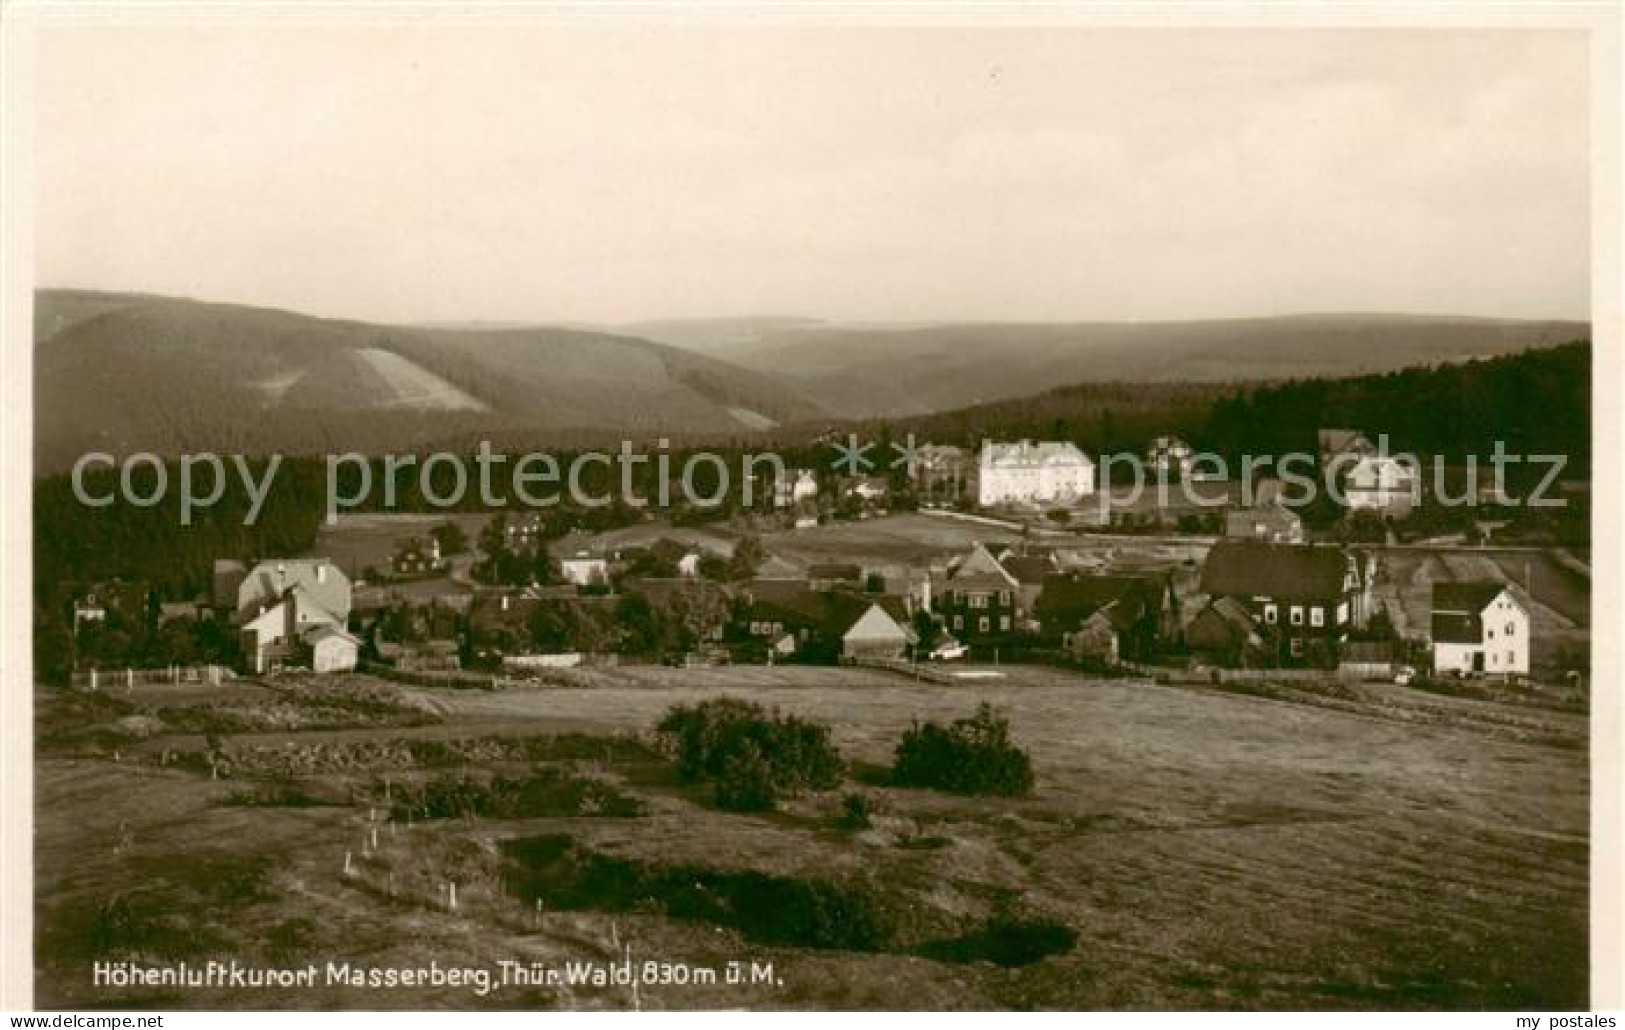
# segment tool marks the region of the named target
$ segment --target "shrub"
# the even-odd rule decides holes
[[[1015,796],[1030,793],[1034,780],[1029,755],[1009,740],[1008,720],[998,715],[990,705],[983,703],[972,717],[956,720],[946,729],[933,722],[913,726],[903,737],[896,750],[892,778],[898,785],[933,789],[962,794]]]
[[[780,799],[810,790],[828,790],[840,784],[845,765],[829,741],[829,727],[800,718],[769,713],[759,705],[731,698],[715,698],[693,706],[673,706],[658,725],[658,731],[674,742],[679,775],[690,781],[710,780],[716,784],[718,806],[738,810],[770,810]]]
[[[653,911],[678,919],[734,927],[750,940],[772,945],[874,952],[890,949],[897,938],[906,907],[870,881],[856,878],[803,877],[721,869],[693,863],[668,864],[623,858],[594,851],[561,834],[510,840],[501,846],[511,864],[503,880],[508,889],[527,903],[541,896],[551,908],[564,910]]]
[[[736,811],[764,811],[773,809],[778,798],[773,766],[765,757],[755,741],[746,740],[727,756],[721,773],[716,782],[716,801],[719,807]]]
[[[974,932],[954,939],[927,942],[918,949],[921,955],[941,961],[966,964],[981,961],[987,961],[1008,968],[1030,965],[1052,955],[1065,953],[1074,947],[1078,939],[1078,933],[1065,925],[1048,919],[1021,919],[1001,915]]]
[[[570,775],[553,768],[541,768],[530,778],[516,779],[497,777],[487,779],[466,775],[448,775],[434,778],[417,787],[397,784],[393,789],[396,799],[392,809],[392,818],[429,820],[462,818],[513,819],[584,816],[635,817],[644,814],[644,806],[638,798],[622,793],[609,783]]]
[[[842,811],[838,822],[841,827],[854,831],[869,829],[872,825],[872,806],[869,798],[861,794],[847,794],[842,800]]]

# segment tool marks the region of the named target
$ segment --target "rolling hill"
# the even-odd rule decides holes
[[[488,434],[580,443],[620,436],[749,436],[785,422],[824,418],[825,411],[773,377],[647,340],[598,332],[549,328],[453,329],[393,326],[316,318],[282,311],[141,295],[46,289],[36,295],[35,328],[36,459],[42,470],[58,469],[89,449],[177,454],[187,451],[313,453],[325,451],[411,449],[438,440]]]
[[[839,416],[861,418],[919,415],[1027,396],[1072,383],[1152,383],[1250,381],[1346,376],[1497,355],[1589,337],[1589,327],[1582,322],[1505,320],[1447,316],[1337,314],[1174,322],[1111,322],[1051,324],[967,324],[864,326],[796,319],[727,319],[714,322],[644,323],[641,335],[727,358],[731,363],[776,375]]]
[[[841,420],[906,420],[939,413],[963,431],[1012,405],[1054,424],[1114,409],[1117,433],[1191,430],[1205,404],[1241,383],[1349,376],[1500,355],[1590,336],[1585,323],[1378,315],[1317,315],[1175,323],[863,325],[796,318],[757,318],[650,322],[608,329],[494,325],[398,326],[318,318],[284,311],[145,295],[48,289],[35,294],[35,457],[42,472],[61,469],[87,450],[176,454],[191,451],[300,454],[471,446],[482,438],[503,449],[582,446],[620,440],[807,439]]]

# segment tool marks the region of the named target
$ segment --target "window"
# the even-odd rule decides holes
[[[1310,608],[1310,624],[1315,627],[1321,627],[1325,625],[1325,610],[1321,605],[1317,605]]]
[[[1337,623],[1340,625],[1347,623],[1349,615],[1349,607],[1348,602],[1344,601],[1339,604],[1337,611]]]
[[[999,604],[1002,606],[1009,606],[1011,602],[1011,594],[1007,591],[1002,591],[999,595]]]
[[[1302,639],[1298,638],[1293,638],[1290,642],[1290,652],[1293,657],[1302,657],[1304,650],[1304,643]]]
[[[980,632],[985,633],[989,631],[990,627],[989,617],[981,616],[978,622],[978,627]]]
[[[981,609],[988,607],[988,595],[978,593],[969,595],[969,606],[973,608]]]
[[[1277,610],[1275,604],[1266,604],[1264,607],[1264,621],[1268,624],[1275,624],[1277,621]]]
[[[1487,629],[1487,639],[1493,640],[1495,637],[1495,633],[1494,629]]]
[[[1515,631],[1513,623],[1510,622],[1506,624],[1505,630],[1505,634],[1510,637],[1514,635]]]
[[[1507,651],[1507,663],[1510,667],[1515,664],[1515,652],[1511,651]]]
[[[963,629],[964,623],[963,615],[955,615],[953,618],[953,626],[956,631]]]
[[[1000,627],[1001,631],[1009,631],[1011,627],[1011,620],[1009,616],[1002,616],[1000,619]]]
[[[1494,666],[1498,664],[1498,655],[1494,652],[1489,652],[1489,658],[1491,666]]]
[[[1303,606],[1293,605],[1290,609],[1290,623],[1294,626],[1302,626],[1304,619]]]

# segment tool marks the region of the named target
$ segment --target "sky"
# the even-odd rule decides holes
[[[38,283],[154,292],[383,321],[623,321],[775,314],[857,320],[1154,320],[1355,310],[1585,319],[1589,304],[1588,82],[1585,35],[1555,30],[1147,29],[652,24],[619,20],[533,24],[48,26],[36,42],[35,229]]]

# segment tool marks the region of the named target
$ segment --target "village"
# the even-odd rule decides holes
[[[1527,1006],[1561,1002],[1581,991],[1583,910],[1589,569],[1562,544],[1517,539],[1515,519],[1499,507],[1473,513],[1495,537],[1439,536],[1402,481],[1379,469],[1351,512],[1307,520],[1275,491],[1198,478],[1181,440],[1150,442],[1147,463],[1219,505],[1134,501],[1100,519],[1097,465],[1075,444],[1053,440],[926,448],[912,477],[852,476],[792,466],[760,510],[715,520],[632,516],[588,526],[573,512],[354,513],[321,530],[309,550],[283,557],[218,556],[205,595],[176,602],[131,579],[110,579],[75,594],[70,688],[38,687],[40,985],[54,1003],[159,1004],[163,986],[81,983],[82,963],[247,956],[272,965],[328,957],[375,966],[631,963],[662,956],[698,971],[771,963],[777,986],[718,978],[701,988],[631,976],[577,984],[510,984],[483,996],[432,985],[398,995],[404,1003],[505,1008],[1096,1006]],[[329,982],[303,996],[322,1007],[375,1003],[364,987]],[[200,993],[216,1007],[275,1005],[268,988]],[[1367,465],[1362,433],[1322,434]],[[933,776],[908,763],[927,740],[940,747]],[[742,748],[705,769],[691,747]],[[1268,907],[1266,921],[1238,916],[1238,896]],[[1213,955],[1251,956],[1220,973]]]
[[[356,515],[317,541],[330,552],[275,558],[219,557],[209,595],[190,602],[157,602],[142,584],[116,580],[93,585],[73,604],[74,637],[89,638],[73,675],[80,686],[167,671],[137,668],[97,642],[110,626],[211,622],[240,648],[237,673],[370,671],[424,677],[522,679],[548,669],[638,661],[675,665],[867,664],[943,679],[959,667],[1038,662],[1096,675],[1322,676],[1405,683],[1421,677],[1488,677],[1515,682],[1571,680],[1583,674],[1589,569],[1563,547],[1498,543],[1495,497],[1474,508],[1469,533],[1404,541],[1398,536],[1421,496],[1409,470],[1351,429],[1319,433],[1320,464],[1339,470],[1345,509],[1332,527],[1311,532],[1272,479],[1241,485],[1203,476],[1191,445],[1166,435],[1149,442],[1144,459],[1157,484],[1117,499],[1085,453],[1069,441],[986,442],[980,451],[926,444],[903,480],[790,468],[774,486],[769,511],[726,522],[677,527],[653,514],[630,525],[594,534],[522,510],[486,516]]]

